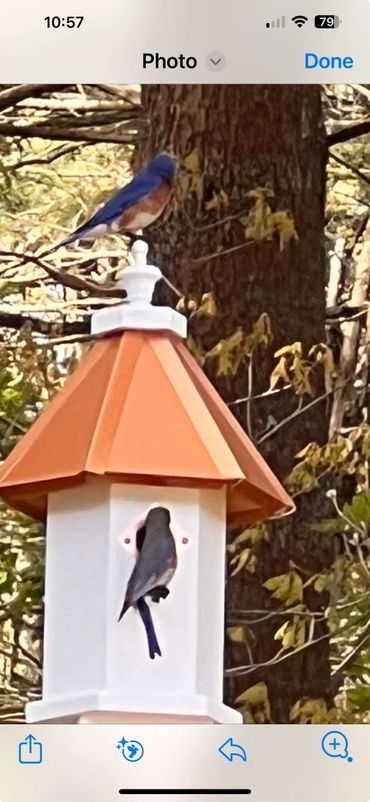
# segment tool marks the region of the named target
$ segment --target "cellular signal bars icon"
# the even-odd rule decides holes
[[[266,28],[285,28],[286,26],[286,18],[285,16],[281,16],[275,20],[266,23]]]

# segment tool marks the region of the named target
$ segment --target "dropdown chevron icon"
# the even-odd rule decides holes
[[[222,70],[225,67],[226,61],[225,57],[223,53],[219,51],[213,51],[207,54],[206,63],[209,69],[216,71]]]

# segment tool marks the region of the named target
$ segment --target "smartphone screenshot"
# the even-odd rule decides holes
[[[370,1],[230,1],[108,0],[103,6],[84,0],[23,0],[0,8],[0,802],[237,802],[370,802],[370,305]]]

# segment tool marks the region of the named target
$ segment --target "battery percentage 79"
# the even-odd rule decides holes
[[[337,28],[341,24],[341,20],[338,15],[316,15],[315,18],[315,27],[322,29],[328,29]]]

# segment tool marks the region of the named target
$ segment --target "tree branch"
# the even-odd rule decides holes
[[[323,641],[333,638],[337,635],[354,627],[353,621],[350,623],[345,625],[332,632],[330,631],[315,639],[306,641],[303,645],[283,655],[281,650],[270,660],[264,662],[227,669],[225,671],[225,675],[229,677],[234,676],[243,676],[253,672],[261,668],[273,667],[293,657],[311,647]]]
[[[370,185],[370,179],[365,175],[357,168],[350,163],[330,151],[329,154],[329,158],[335,161],[339,164],[345,167],[355,175],[361,180],[368,185]]]
[[[82,147],[88,147],[90,144],[81,142],[75,145],[69,145],[58,147],[54,149],[43,157],[25,159],[7,167],[7,170],[14,171],[26,167],[37,165],[51,164],[54,161],[66,155],[77,151]]]
[[[0,136],[6,136],[23,139],[33,137],[55,141],[68,141],[98,143],[135,144],[140,137],[137,131],[124,133],[118,129],[115,131],[97,130],[76,130],[72,127],[66,127],[61,130],[57,126],[32,124],[19,126],[9,123],[0,122]]]
[[[358,655],[366,645],[370,637],[370,621],[355,645],[352,649],[350,653],[345,657],[337,668],[332,674],[332,676],[336,676],[342,673],[350,668],[356,660]]]
[[[339,130],[328,135],[327,139],[327,143],[329,147],[337,144],[344,143],[350,140],[364,135],[370,133],[370,118],[366,118],[363,120],[340,128]]]
[[[16,267],[17,265],[24,264],[31,262],[39,267],[58,283],[73,289],[80,291],[85,291],[100,296],[125,298],[125,292],[114,286],[106,287],[81,277],[53,267],[49,265],[34,254],[13,252],[14,251],[0,251],[0,256],[11,257],[19,261],[14,265],[8,267]],[[36,277],[32,276],[29,280],[33,281]]]
[[[5,328],[19,330],[28,324],[32,330],[49,337],[58,334],[67,336],[71,335],[76,336],[89,334],[90,330],[90,320],[68,322],[64,320],[51,322],[28,316],[21,314],[0,312],[0,328]]]
[[[22,85],[16,85],[0,91],[0,111],[2,111],[33,95],[41,96],[44,93],[53,92],[56,88],[54,84],[24,84]],[[58,89],[63,88],[58,86]]]

